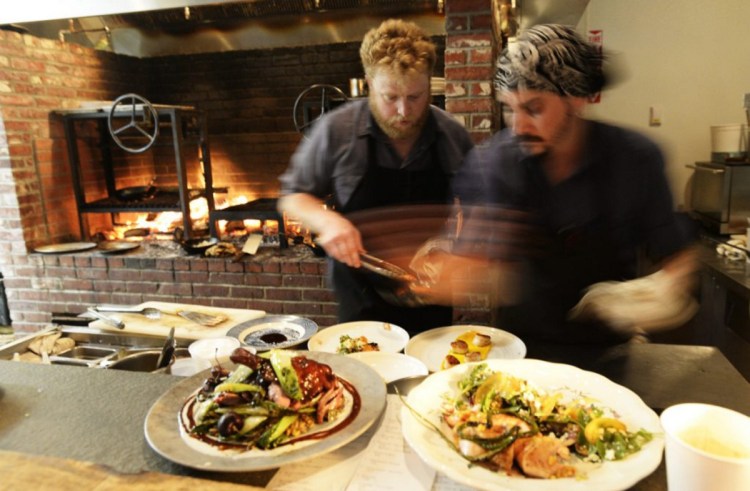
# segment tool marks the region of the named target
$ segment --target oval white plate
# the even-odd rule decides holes
[[[526,356],[526,346],[520,338],[504,330],[485,326],[469,325],[455,325],[432,329],[421,333],[413,337],[406,346],[405,353],[422,361],[431,372],[439,371],[443,360],[450,350],[451,342],[464,332],[472,330],[490,336],[492,342],[492,346],[486,359],[520,359]]]
[[[347,355],[360,361],[368,365],[376,371],[384,380],[387,383],[407,377],[422,375],[428,375],[428,368],[419,360],[413,357],[399,353],[377,352],[361,352]]]
[[[398,353],[403,350],[409,340],[409,335],[404,329],[394,324],[377,321],[356,321],[336,325],[321,329],[308,341],[308,350],[336,353],[340,343],[340,336],[347,335],[353,337],[365,336],[369,342],[377,343],[380,352]]]
[[[404,406],[401,413],[403,435],[408,443],[426,463],[457,482],[483,490],[545,491],[612,491],[628,489],[655,470],[661,462],[664,443],[659,417],[633,392],[596,373],[585,371],[573,366],[528,359],[518,360],[486,360],[492,371],[502,371],[527,380],[535,387],[551,391],[572,390],[592,398],[598,405],[615,411],[620,419],[631,429],[643,428],[653,433],[654,438],[639,451],[625,459],[588,468],[586,479],[562,478],[548,480],[510,476],[489,470],[478,465],[472,466],[445,442],[438,433],[421,422]],[[457,394],[457,381],[479,363],[460,365],[431,375],[408,393],[408,404],[424,418],[439,426],[439,410],[445,393]]]

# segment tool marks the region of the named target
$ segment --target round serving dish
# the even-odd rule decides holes
[[[251,347],[259,352],[296,346],[310,339],[318,330],[318,326],[313,320],[291,315],[269,315],[241,323],[229,330],[226,335],[238,338],[243,345]]]

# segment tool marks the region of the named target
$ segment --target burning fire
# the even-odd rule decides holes
[[[182,226],[182,212],[165,211],[158,213],[133,213],[121,214],[121,220],[125,214],[132,218],[113,226],[113,230],[105,232],[109,239],[132,239],[127,232],[135,230],[143,230],[145,235],[155,234],[168,235],[173,234],[175,229]],[[240,236],[252,233],[261,233],[265,236],[279,236],[279,222],[274,220],[245,219],[241,221],[216,220],[216,226],[219,237],[230,235],[235,236]],[[207,202],[205,198],[198,198],[190,201],[190,211],[191,221],[194,229],[208,229],[209,213]],[[222,209],[247,203],[251,201],[247,196],[242,195],[231,198],[218,198],[216,202],[216,209]],[[291,237],[301,235],[304,231],[297,220],[285,220],[286,226],[286,233]]]

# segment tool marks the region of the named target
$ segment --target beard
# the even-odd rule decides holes
[[[577,115],[571,104],[567,104],[565,112],[565,116],[559,123],[548,139],[542,137],[537,135],[519,134],[514,137],[519,144],[522,150],[528,155],[541,155],[553,152],[556,145],[570,137]]]
[[[383,115],[373,100],[375,96],[371,93],[369,97],[369,106],[374,119],[383,132],[390,138],[396,140],[406,139],[417,136],[422,130],[426,122],[429,115],[429,104],[426,104],[421,114],[410,119],[404,118],[398,115],[388,118]],[[403,124],[406,120],[408,124]]]

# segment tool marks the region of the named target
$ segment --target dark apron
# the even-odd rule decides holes
[[[589,171],[594,173],[591,200],[594,218],[586,223],[570,226],[560,230],[558,225],[552,223],[553,206],[548,193],[549,186],[540,179],[544,179],[539,167],[529,171],[528,207],[539,213],[540,225],[547,244],[542,255],[528,260],[522,273],[524,293],[520,304],[499,309],[498,327],[511,331],[529,344],[612,344],[626,341],[599,322],[572,322],[567,319],[569,310],[577,304],[587,287],[597,282],[630,279],[635,275],[634,264],[627,245],[618,236],[619,230],[613,228],[615,208],[603,163],[597,162]]]
[[[375,289],[376,278],[366,271],[351,268],[340,262],[330,259],[333,286],[338,300],[338,322],[347,322],[361,320],[373,320],[393,323],[413,334],[435,327],[452,325],[452,307],[436,306],[408,307],[387,302]],[[368,137],[368,165],[364,176],[348,202],[340,211],[344,214],[381,207],[409,204],[446,203],[449,192],[449,178],[441,168],[435,148],[433,144],[430,157],[431,166],[423,170],[391,169],[382,167],[377,162],[373,137]]]

